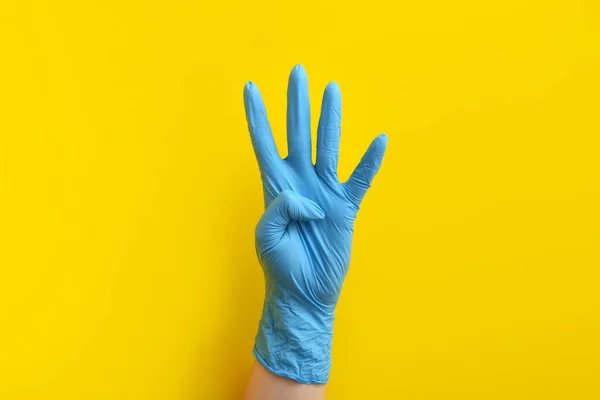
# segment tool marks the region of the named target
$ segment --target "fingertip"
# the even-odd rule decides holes
[[[252,81],[249,81],[245,84],[243,93],[244,101],[246,106],[249,106],[250,101],[252,96],[252,92],[255,85]]]
[[[388,142],[388,135],[385,133],[381,133],[377,138],[382,145],[386,146]]]
[[[316,204],[313,202],[311,202],[310,206],[307,210],[307,219],[312,220],[320,220],[325,218],[325,214],[323,210]]]
[[[295,64],[292,70],[293,72],[296,71],[304,71],[305,69],[302,64],[298,63],[299,64]]]
[[[336,94],[340,94],[341,91],[338,83],[334,81],[330,81],[327,85],[325,90],[327,93]]]
[[[292,192],[295,198],[296,199],[304,204],[307,211],[308,215],[311,219],[323,219],[325,216],[325,214],[321,207],[314,201],[306,197],[297,194]]]
[[[250,93],[255,85],[254,84],[252,81],[247,81],[244,87],[244,95],[246,95]]]
[[[291,73],[290,74],[290,80],[301,82],[302,81],[306,81],[307,79],[307,74],[305,68],[300,64],[296,64],[292,69]]]
[[[316,204],[315,205],[316,218],[321,219],[325,218],[325,213],[322,209],[321,207]]]
[[[246,107],[260,114],[264,114],[266,112],[260,91],[259,92],[258,86],[251,81],[248,81],[244,88],[244,102]]]
[[[386,150],[387,144],[388,139],[387,134],[384,133],[377,136],[372,142],[364,156],[364,159],[368,160],[374,169],[373,176],[380,166],[384,156]]]
[[[375,147],[376,147],[375,155],[377,164],[378,164],[378,169],[381,164],[383,160],[386,151],[388,140],[388,135],[384,133],[377,137],[376,142],[377,142]]]
[[[370,149],[378,154],[383,153],[385,150],[387,146],[388,140],[388,135],[384,133],[379,135],[373,140],[371,146],[370,144]]]
[[[337,113],[341,114],[341,91],[339,86],[336,82],[332,81],[327,84],[324,93],[323,106],[333,106],[337,112]]]

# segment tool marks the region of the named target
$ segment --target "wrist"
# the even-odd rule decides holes
[[[331,350],[334,316],[334,309],[327,308],[319,305],[299,293],[283,290],[273,282],[267,282],[267,289],[261,318],[253,352],[258,361],[268,370],[278,375],[306,384],[322,384],[327,382],[331,365]]]

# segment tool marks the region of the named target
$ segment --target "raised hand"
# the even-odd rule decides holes
[[[364,196],[380,167],[387,143],[387,137],[384,133],[374,140],[347,182],[340,183],[337,173],[341,127],[341,96],[339,86],[332,81],[325,89],[318,128],[316,164],[312,163],[309,95],[306,71],[298,64],[292,70],[288,85],[287,124],[288,154],[284,160],[279,156],[268,121],[265,107],[257,87],[251,82],[247,83],[244,92],[244,101],[250,135],[261,173],[266,210],[256,227],[256,251],[265,275],[266,291],[265,303],[254,350],[255,357],[270,371],[303,383],[325,383],[328,379],[331,361],[330,354],[334,312],[349,265],[354,221]]]

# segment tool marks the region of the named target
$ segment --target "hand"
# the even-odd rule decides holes
[[[312,164],[311,147],[310,110],[306,72],[299,64],[291,72],[288,88],[287,129],[288,155],[284,160],[278,155],[260,93],[252,82],[248,82],[243,93],[249,130],[261,173],[266,210],[256,227],[256,251],[265,275],[266,289],[265,303],[254,350],[255,357],[271,372],[305,383],[325,383],[329,377],[331,340],[334,312],[349,265],[354,221],[363,198],[381,164],[387,143],[387,137],[384,133],[374,140],[347,182],[339,183],[337,169],[341,128],[341,95],[338,85],[332,82],[325,89],[318,128],[316,165]]]

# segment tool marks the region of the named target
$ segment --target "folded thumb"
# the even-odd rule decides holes
[[[301,196],[290,190],[284,190],[271,202],[263,214],[256,227],[256,238],[257,244],[261,249],[270,248],[279,242],[287,227],[291,221],[311,221],[323,219],[326,215],[323,211],[316,203],[305,197]]]

